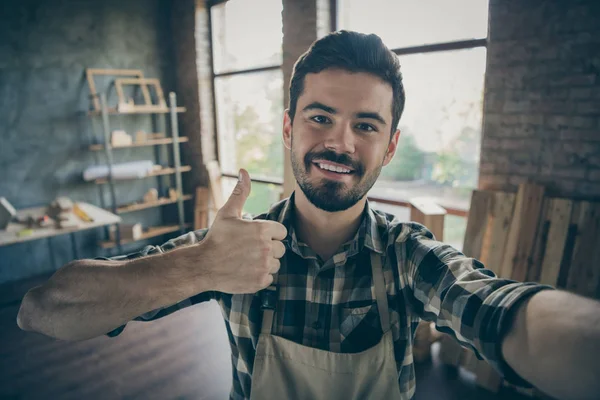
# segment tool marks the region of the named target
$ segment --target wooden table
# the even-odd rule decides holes
[[[65,234],[70,234],[75,258],[79,258],[74,233],[90,229],[123,222],[121,217],[96,206],[82,202],[77,202],[78,206],[94,220],[91,222],[85,222],[74,215],[71,217],[77,221],[77,226],[66,228],[58,228],[53,225],[49,227],[41,228],[37,227],[32,229],[33,233],[19,237],[18,233],[27,228],[25,224],[10,223],[5,230],[0,230],[0,247],[13,244],[53,237]],[[37,207],[19,210],[16,212],[20,218],[26,218],[31,215],[34,218],[40,217],[46,214],[47,207]],[[52,253],[52,247],[49,242],[50,249]]]

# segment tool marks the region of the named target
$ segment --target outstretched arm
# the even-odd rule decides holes
[[[560,399],[598,399],[600,395],[600,302],[562,291],[543,291],[535,294],[521,304],[516,311],[512,325],[502,344],[502,352],[507,363],[522,377],[546,393]]]
[[[203,268],[192,269],[186,268],[201,251],[192,247],[184,247],[170,252],[129,260],[118,261],[108,260],[79,260],[71,262],[58,270],[47,282],[29,291],[22,301],[17,320],[18,325],[24,330],[35,331],[56,338],[66,340],[80,340],[102,335],[146,312],[179,302],[198,293],[209,290],[209,282]]]

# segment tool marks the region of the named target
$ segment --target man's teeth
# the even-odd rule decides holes
[[[342,168],[343,167],[334,166],[327,164],[319,163],[318,166],[322,169],[323,169],[339,173],[350,173],[351,171],[350,169]]]

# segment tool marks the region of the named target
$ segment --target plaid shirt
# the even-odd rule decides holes
[[[288,230],[288,237],[283,241],[287,250],[279,275],[279,295],[272,333],[299,344],[332,352],[353,353],[363,351],[377,344],[382,336],[371,273],[370,251],[381,255],[387,293],[400,391],[405,399],[413,398],[415,390],[415,376],[412,351],[415,330],[420,319],[435,322],[437,329],[453,336],[463,345],[473,350],[478,357],[486,359],[509,380],[520,382],[519,378],[502,359],[501,342],[509,323],[510,312],[515,304],[531,294],[550,287],[531,283],[522,283],[498,278],[478,261],[467,257],[452,247],[436,241],[430,231],[418,224],[400,222],[390,215],[366,206],[362,222],[353,240],[343,244],[333,257],[325,262],[305,244],[298,241],[293,226],[294,210],[294,196],[283,200],[255,219],[280,220]],[[230,399],[249,399],[254,359],[262,322],[261,300],[257,294],[236,295],[210,292],[199,294],[177,304],[147,313],[135,319],[148,321],[163,317],[182,308],[213,299],[219,303],[223,313],[232,351],[233,383]],[[140,252],[118,258],[132,258],[168,251],[176,247],[201,241],[208,230],[198,230],[173,239],[161,246],[148,246]],[[123,330],[123,326],[108,334],[113,337]]]

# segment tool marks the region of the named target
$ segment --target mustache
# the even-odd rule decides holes
[[[345,154],[339,154],[331,150],[325,150],[318,152],[310,152],[306,154],[304,158],[305,164],[306,169],[308,170],[312,162],[317,159],[324,160],[340,164],[346,166],[354,171],[358,175],[362,175],[364,171],[363,165],[357,161],[353,160],[349,155]]]

